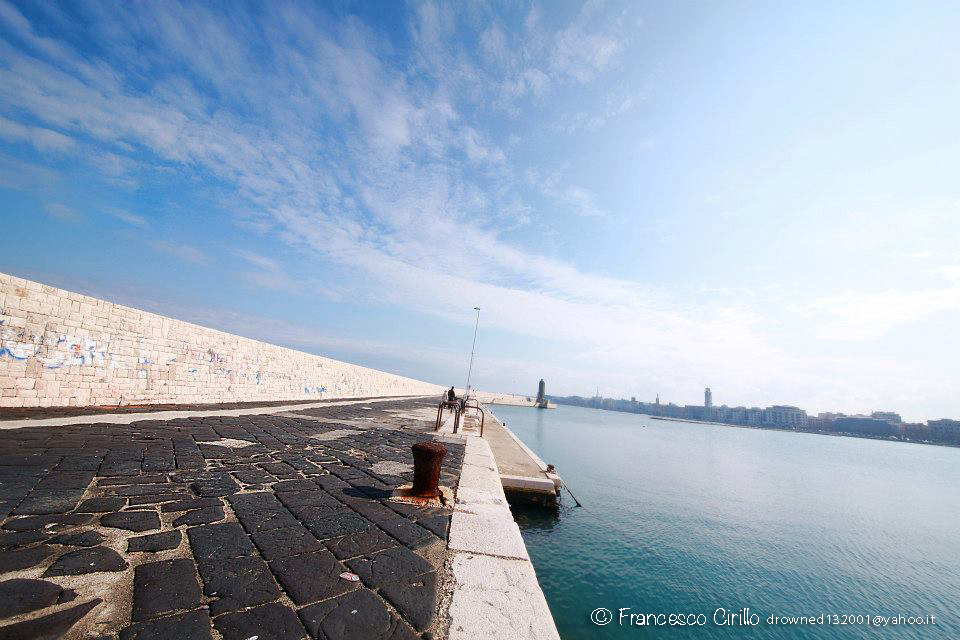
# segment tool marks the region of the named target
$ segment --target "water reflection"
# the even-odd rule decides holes
[[[511,505],[511,510],[517,523],[521,530],[548,531],[553,529],[559,523],[563,513],[569,511],[569,507],[562,505],[552,508],[547,508],[537,505]]]

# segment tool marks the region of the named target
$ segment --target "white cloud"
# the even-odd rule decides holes
[[[181,242],[162,240],[155,240],[150,245],[157,251],[168,255],[180,260],[196,264],[204,264],[208,263],[210,259],[207,253],[202,250],[187,244]]]
[[[52,203],[45,205],[44,210],[47,214],[59,220],[67,222],[76,223],[83,220],[83,216],[73,208],[61,203]]]

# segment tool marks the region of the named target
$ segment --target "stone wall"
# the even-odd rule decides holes
[[[439,394],[443,388],[435,385],[233,335],[0,273],[0,407],[63,406],[176,403],[203,403],[322,399],[352,397]]]

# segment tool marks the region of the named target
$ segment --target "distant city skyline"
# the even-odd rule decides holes
[[[4,237],[0,271],[211,327],[444,385],[464,384],[477,306],[482,308],[470,385],[508,393],[544,376],[554,393],[569,394],[598,385],[613,393],[699,402],[704,380],[718,381],[720,395],[765,407],[785,397],[816,412],[896,405],[910,421],[960,413],[956,326],[960,326],[960,81],[956,49],[960,4],[938,2],[786,3],[576,1],[488,3],[415,2],[121,3],[0,0],[0,206]]]
[[[698,405],[680,405],[670,402],[662,403],[658,393],[653,403],[640,400],[635,396],[628,398],[608,398],[600,395],[599,388],[593,397],[550,395],[551,399],[557,403],[644,414],[673,419],[723,423],[735,426],[747,426],[864,437],[889,438],[935,444],[960,445],[960,420],[949,418],[931,419],[921,422],[904,421],[901,415],[895,411],[873,410],[866,414],[847,414],[840,412],[822,412],[810,416],[806,410],[793,405],[777,404],[765,407],[722,404],[718,406],[713,403],[712,390],[708,386],[704,391],[703,403]]]

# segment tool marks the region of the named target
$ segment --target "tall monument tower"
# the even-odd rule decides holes
[[[547,408],[547,400],[545,396],[545,383],[543,379],[540,379],[538,387],[538,392],[536,400],[536,406],[539,408]]]
[[[710,408],[713,406],[712,401],[712,394],[711,389],[707,386],[704,393],[704,405],[706,408]]]

